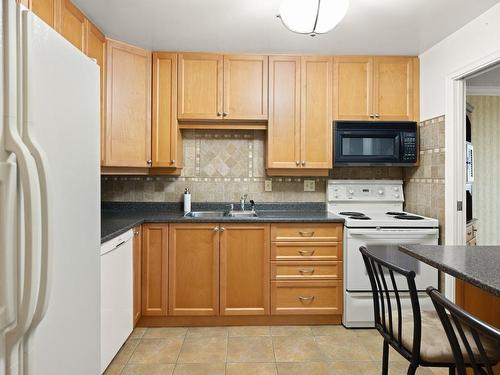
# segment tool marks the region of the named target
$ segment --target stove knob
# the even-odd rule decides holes
[[[382,190],[378,190],[378,193],[381,197],[384,193],[384,191]]]
[[[401,196],[398,194],[394,194],[394,195],[395,198],[399,198]]]
[[[349,194],[353,195],[354,194],[354,190],[350,189],[349,192]]]
[[[394,189],[393,187],[394,191],[398,191],[398,187],[394,187]]]

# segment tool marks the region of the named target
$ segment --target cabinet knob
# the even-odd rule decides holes
[[[225,117],[229,114],[226,112],[224,112],[222,113],[223,117]]]
[[[223,228],[222,226],[220,229],[221,232],[224,232],[225,230],[224,226]]]
[[[313,296],[308,296],[306,297],[302,296],[298,296],[299,300],[303,303],[312,303],[315,297]]]
[[[302,163],[302,166],[305,166],[306,165],[306,161],[302,161],[301,165]]]
[[[375,119],[375,115],[373,114],[369,114],[369,117],[373,119],[374,117]]]
[[[222,116],[222,113],[221,112],[217,112],[217,116],[220,116],[218,117]]]
[[[175,164],[176,162],[175,158],[174,160],[173,158],[171,161],[171,164]]]
[[[299,166],[300,165],[300,161],[296,161],[296,165]]]
[[[214,227],[213,230],[215,232],[219,232],[219,227]]]
[[[373,115],[376,117],[374,118],[378,118],[381,116],[378,114]]]
[[[152,164],[152,160],[148,160],[147,163],[150,167]]]
[[[138,236],[136,235],[139,235],[139,231],[136,231],[135,230],[134,235]]]

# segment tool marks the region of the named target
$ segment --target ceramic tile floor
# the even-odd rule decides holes
[[[153,328],[136,328],[106,371],[105,375],[276,375],[321,375],[325,374],[342,375],[373,375],[381,373],[380,366],[382,343],[380,336],[375,330],[348,330],[341,326],[244,326],[240,327]],[[390,355],[390,375],[406,374],[408,363],[397,353],[393,351]],[[447,369],[429,369],[423,368],[416,372],[420,375],[448,375]]]

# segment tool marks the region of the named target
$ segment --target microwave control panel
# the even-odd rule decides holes
[[[417,144],[416,133],[410,132],[402,134],[403,138],[403,153],[402,158],[404,162],[414,162],[414,164],[417,160]]]

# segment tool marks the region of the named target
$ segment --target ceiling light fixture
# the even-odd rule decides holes
[[[279,9],[279,13],[278,18],[280,18],[285,27],[294,32],[302,34],[307,34],[313,36],[329,32],[343,19],[347,12],[349,5],[349,0],[283,0]]]

